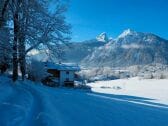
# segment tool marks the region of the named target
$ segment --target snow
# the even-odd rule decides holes
[[[98,36],[96,37],[97,41],[104,42],[108,42],[108,38],[106,33],[104,32],[102,33]]]
[[[166,106],[160,105],[160,107],[151,106],[147,106],[144,102],[144,98],[125,96],[115,95],[111,95],[96,93],[91,92],[87,90],[81,90],[65,88],[52,88],[43,86],[39,84],[28,81],[23,82],[19,81],[13,84],[9,78],[0,76],[0,125],[3,126],[78,126],[113,126],[126,126],[124,125],[133,126],[167,126],[168,122],[167,118],[168,114],[168,109]],[[138,104],[135,102],[141,102],[143,104]],[[128,102],[133,100],[134,102]]]
[[[138,77],[134,77],[134,78],[125,79],[121,79],[108,81],[100,81],[93,83],[87,84],[90,86],[91,86],[93,91],[96,92],[110,94],[120,95],[124,95],[140,97],[147,98],[147,101],[163,104],[164,104],[168,105],[168,79],[139,79]]]
[[[128,30],[124,30],[124,32],[117,37],[119,38],[123,38],[128,35],[138,34],[136,32],[130,29],[126,29]]]
[[[125,49],[141,49],[146,48],[142,45],[138,44],[127,44],[120,46]]]
[[[80,69],[80,67],[79,66],[75,64],[67,63],[56,64],[52,62],[45,62],[45,66],[49,69],[54,69],[61,70],[65,71],[63,70],[77,71],[81,70]]]

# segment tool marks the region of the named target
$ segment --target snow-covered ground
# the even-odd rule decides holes
[[[168,105],[168,79],[140,79],[137,77],[134,78],[124,79],[113,80],[109,81],[98,81],[94,83],[89,83],[88,85],[92,87],[92,91],[102,93],[119,95],[123,95],[140,97],[147,98],[149,98],[145,100],[147,101],[164,104]]]
[[[89,91],[83,90],[72,89],[60,88],[53,88],[47,87],[28,81],[22,82],[18,82],[13,84],[11,80],[5,77],[0,77],[0,126],[168,126],[168,105],[156,104],[159,106],[149,106],[145,104],[138,104],[141,103],[145,103],[146,99],[142,97],[113,95],[109,94],[94,93]],[[151,88],[155,89],[153,85]],[[153,104],[149,102],[148,104]],[[129,102],[134,101],[136,102]]]

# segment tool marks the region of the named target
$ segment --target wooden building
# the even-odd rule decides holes
[[[78,65],[70,64],[55,64],[51,62],[45,62],[45,66],[47,70],[47,71],[50,75],[50,79],[51,77],[53,81],[57,84],[61,86],[73,86],[74,84],[74,82],[76,78],[76,72],[80,70],[79,66]]]

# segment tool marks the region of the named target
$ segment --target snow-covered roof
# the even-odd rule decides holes
[[[59,64],[60,63],[56,64],[52,62],[45,62],[45,67],[48,69],[55,69],[65,71],[63,70],[74,71],[79,71],[80,69],[81,68],[77,65],[75,64],[69,64],[65,63],[67,64],[63,63]]]

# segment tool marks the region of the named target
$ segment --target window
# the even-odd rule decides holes
[[[69,71],[65,71],[67,72],[65,73],[69,75]]]

